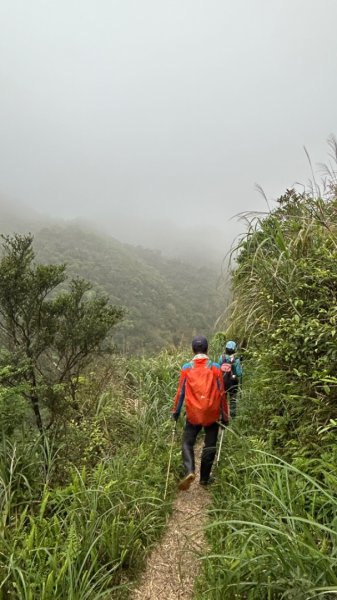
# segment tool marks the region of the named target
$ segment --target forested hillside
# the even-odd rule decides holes
[[[34,247],[38,261],[53,264],[67,263],[69,275],[83,277],[92,282],[97,290],[107,293],[112,303],[126,307],[127,311],[124,320],[116,329],[114,337],[119,351],[137,353],[152,352],[169,345],[178,346],[189,341],[194,334],[201,331],[208,335],[212,332],[223,302],[223,291],[219,294],[218,287],[219,274],[213,265],[207,268],[177,260],[165,258],[161,253],[122,243],[113,238],[96,233],[78,225],[66,225],[52,224],[42,227],[40,222],[33,219],[25,225],[25,219],[17,217],[18,231],[34,231]],[[15,218],[11,212],[7,210],[7,215],[3,212],[1,221],[2,233],[13,233]]]

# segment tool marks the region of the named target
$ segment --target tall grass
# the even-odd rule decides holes
[[[157,359],[124,361],[119,366],[118,381],[109,379],[86,418],[70,424],[60,444],[26,438],[3,439],[0,457],[0,504],[2,511],[0,535],[0,599],[49,600],[95,600],[101,598],[127,598],[147,553],[159,536],[171,507],[174,477],[172,473],[167,499],[163,501],[171,428],[169,417],[178,368],[177,359],[163,352]],[[88,453],[84,451],[83,437],[87,437]],[[82,398],[90,404],[90,398]]]
[[[315,197],[319,187],[300,193],[292,189],[279,198],[277,206],[267,217],[252,220],[246,238],[239,242],[233,281],[233,300],[229,330],[246,348],[244,388],[239,419],[228,430],[222,463],[213,492],[213,504],[208,531],[210,554],[202,558],[203,570],[196,589],[196,598],[260,600],[304,600],[337,597],[337,479],[335,466],[337,451],[335,435],[337,410],[336,395],[336,326],[337,306],[336,291],[337,273],[336,218],[337,212],[336,173],[333,169],[328,175],[325,197]]]
[[[337,597],[337,476],[330,474],[329,483],[322,483],[285,461],[263,449],[263,444],[257,440],[247,438],[229,431],[217,485],[213,489],[213,507],[210,511],[210,521],[207,532],[211,550],[209,555],[203,557],[203,575],[199,580],[195,597],[215,600],[240,598],[250,600],[304,600]]]

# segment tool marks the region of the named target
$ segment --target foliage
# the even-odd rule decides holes
[[[90,371],[83,377],[80,392],[82,411],[80,421],[68,423],[62,440],[46,433],[44,442],[17,433],[12,441],[4,439],[0,454],[0,504],[2,519],[0,526],[0,598],[58,600],[126,598],[144,561],[146,554],[160,534],[171,506],[174,478],[172,471],[167,500],[163,500],[171,431],[169,416],[172,400],[171,394],[179,371],[179,357],[164,352],[155,359],[115,359],[107,366],[97,364],[95,373]],[[177,469],[177,454],[173,458],[173,471]],[[82,442],[85,438],[88,446],[86,453]]]
[[[177,469],[179,448],[174,452],[167,496],[163,501],[172,428],[169,416],[179,369],[177,353],[165,352],[155,358],[129,359],[99,355],[109,329],[121,317],[121,310],[109,306],[106,298],[96,295],[85,281],[76,279],[67,284],[64,265],[43,265],[35,264],[31,236],[15,236],[4,240],[4,252],[0,265],[1,344],[0,363],[1,388],[0,393],[2,444],[0,451],[0,598],[50,599],[121,598],[127,597],[146,555],[162,529],[171,506],[174,476]],[[32,428],[24,399],[29,399],[34,409],[41,435]]]
[[[335,473],[330,473],[327,483],[323,484],[294,466],[265,450],[263,442],[252,436],[248,438],[229,430],[223,460],[218,473],[218,482],[213,488],[213,505],[210,511],[210,522],[207,533],[211,549],[208,555],[203,557],[203,572],[197,583],[195,598],[235,600],[239,598],[249,600],[314,600],[334,598],[337,592],[337,502],[336,498],[337,480]],[[326,469],[325,461],[320,461],[321,469]]]
[[[112,328],[122,318],[123,310],[109,304],[107,297],[92,295],[88,297],[91,287],[88,282],[78,279],[70,281],[68,290],[56,295],[54,290],[66,280],[65,265],[42,265],[34,263],[33,240],[31,235],[23,236],[3,237],[3,253],[0,263],[0,340],[3,346],[1,380],[5,390],[13,386],[18,391],[18,384],[25,384],[21,391],[31,404],[38,428],[42,432],[44,428],[43,418],[41,411],[43,405],[49,408],[49,419],[51,423],[61,411],[65,400],[70,400],[75,407],[78,380],[81,372],[91,359],[101,348]]]
[[[336,174],[331,167],[325,185],[325,193],[320,194],[316,184],[308,191],[289,190],[279,199],[276,209],[264,218],[253,219],[246,237],[238,244],[233,281],[233,298],[229,331],[245,348],[245,370],[239,417],[228,432],[223,463],[213,490],[214,509],[210,511],[209,556],[203,557],[204,568],[197,587],[196,597],[259,600],[304,600],[337,597],[337,546],[336,529],[337,515],[336,440],[337,380],[336,319],[337,313]],[[337,159],[337,141],[332,144]],[[219,344],[222,338],[220,333],[215,343]]]
[[[232,317],[232,324],[238,337],[247,343],[250,354],[265,373],[264,377],[274,389],[277,383],[278,402],[276,407],[267,400],[260,423],[262,436],[276,412],[282,413],[291,424],[291,435],[288,427],[279,438],[279,445],[285,445],[292,438],[292,452],[302,449],[312,443],[312,447],[323,444],[320,429],[337,416],[337,350],[336,346],[337,288],[337,247],[335,239],[336,230],[337,202],[334,196],[315,199],[307,193],[299,194],[291,189],[278,200],[278,207],[264,219],[253,222],[246,238],[238,248],[237,267],[233,275],[234,298]]]

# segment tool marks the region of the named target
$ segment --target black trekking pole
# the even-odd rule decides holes
[[[167,471],[165,488],[164,495],[164,501],[166,498],[167,490],[171,464],[173,449],[174,443],[177,427],[177,423],[176,421],[172,430],[172,434],[170,448],[169,459]]]

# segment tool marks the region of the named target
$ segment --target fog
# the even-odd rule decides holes
[[[171,250],[197,247],[221,255],[243,228],[234,215],[249,210],[267,210],[265,200],[255,190],[256,181],[263,187],[271,202],[297,181],[306,183],[311,173],[303,147],[307,148],[314,163],[327,159],[327,137],[336,131],[337,81],[335,76],[337,64],[337,4],[335,0],[98,0],[1,0],[0,75],[0,195],[18,200],[39,213],[65,219],[81,218],[100,226],[120,240]]]

